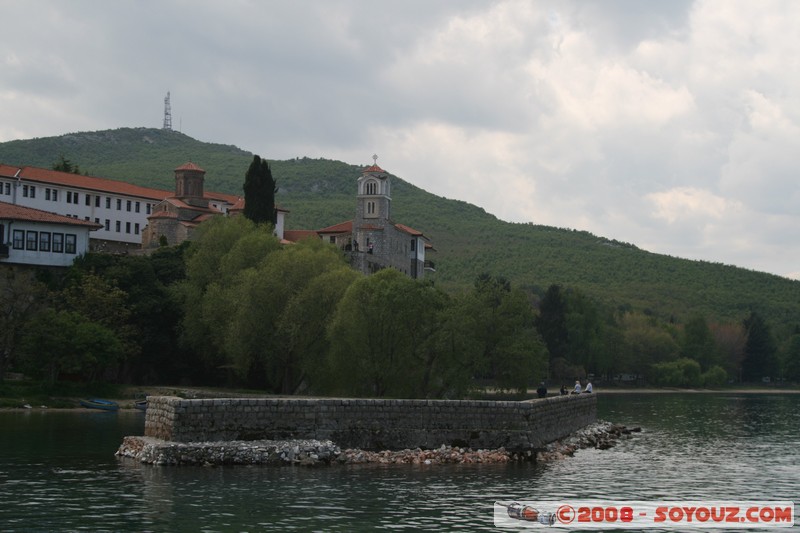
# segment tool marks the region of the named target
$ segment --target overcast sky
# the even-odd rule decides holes
[[[422,0],[204,1],[0,0],[0,141],[124,127],[162,127],[165,93],[171,92],[173,128],[202,141],[233,144],[267,158],[320,157],[367,165],[375,152],[382,168],[432,193],[477,204],[503,220],[585,230],[657,253],[723,263],[800,279],[800,30],[800,1],[524,1]]]

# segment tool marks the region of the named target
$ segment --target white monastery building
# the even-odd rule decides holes
[[[96,223],[64,216],[41,210],[0,202],[0,235],[2,239],[0,246],[0,264],[10,264],[63,267],[70,266],[75,258],[86,253],[89,247],[90,233],[99,229],[100,225]]]
[[[0,202],[37,209],[96,224],[101,227],[91,235],[90,251],[103,251],[126,252],[140,249],[149,216],[154,213],[154,207],[169,198],[182,195],[183,191],[175,192],[143,187],[115,180],[31,167],[19,167],[0,165]],[[208,212],[226,214],[229,208],[241,200],[240,196],[210,192],[201,192],[207,205]],[[175,170],[180,175],[187,166],[193,169],[198,167],[188,163]]]

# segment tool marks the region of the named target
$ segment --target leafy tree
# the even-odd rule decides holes
[[[581,291],[577,290],[572,290],[565,293],[566,310],[565,323],[567,334],[567,352],[569,361],[583,368],[589,373],[600,375],[610,372],[614,366],[612,354],[612,349],[618,345],[618,340],[614,333],[616,325],[611,314],[603,312],[602,308]]]
[[[25,330],[29,319],[45,304],[46,288],[34,278],[32,273],[3,268],[0,274],[0,382],[2,382],[6,371],[13,366],[20,336]]]
[[[342,267],[332,269],[313,278],[289,300],[277,324],[278,334],[282,339],[287,359],[296,363],[286,369],[290,372],[294,370],[298,377],[296,389],[306,385],[313,393],[327,390],[331,374],[328,357],[330,349],[330,342],[327,333],[341,299],[349,286],[361,276],[358,272],[342,264]],[[284,376],[288,386],[294,386],[289,375],[285,372]],[[307,383],[302,382],[307,377]]]
[[[794,333],[787,342],[786,348],[784,352],[783,367],[783,374],[786,379],[795,382],[800,382],[800,333],[796,332]]]
[[[103,376],[105,372],[116,364],[124,352],[123,345],[111,330],[74,311],[57,311],[49,307],[40,313],[28,324],[25,335],[21,343],[21,357],[23,367],[29,375],[44,379],[53,384],[63,372],[77,375],[88,381],[94,381]]]
[[[58,161],[51,166],[53,170],[65,172],[69,173],[80,174],[80,170],[78,164],[73,164],[70,160],[66,159],[64,154],[62,152],[59,157]]]
[[[646,376],[658,380],[651,370],[654,364],[675,361],[679,355],[679,346],[671,334],[654,319],[643,314],[635,313],[628,313],[622,319],[624,335],[624,348],[620,354],[620,366],[623,371],[642,376]]]
[[[535,324],[548,349],[551,359],[560,358],[567,359],[568,351],[567,315],[566,304],[560,285],[553,284],[548,289],[539,306],[539,312]]]
[[[309,239],[295,245],[288,246],[268,255],[258,266],[242,271],[228,291],[220,295],[224,308],[231,310],[228,316],[218,318],[224,341],[223,351],[238,374],[276,393],[293,394],[306,381],[307,359],[320,359],[317,350],[326,347],[321,342],[306,344],[320,330],[325,330],[329,314],[317,312],[303,313],[305,306],[316,306],[314,291],[322,291],[321,284],[329,280],[333,285],[323,293],[328,312],[332,312],[338,299],[357,274],[351,271],[336,248],[315,239]],[[324,280],[314,282],[319,276],[325,276]]]
[[[682,356],[698,361],[703,369],[708,369],[719,362],[718,351],[710,329],[704,317],[697,315],[686,322],[684,329],[682,348]]]
[[[677,387],[696,387],[703,383],[700,366],[698,362],[692,359],[685,358],[681,358],[675,361],[657,363],[653,365],[652,382],[658,385]]]
[[[717,387],[726,384],[728,380],[728,373],[720,365],[714,365],[702,374],[702,381],[705,386],[712,387]]]
[[[750,315],[745,319],[743,323],[747,336],[741,370],[743,381],[748,382],[761,381],[762,377],[777,377],[777,349],[771,334],[770,328],[757,312],[751,311]]]
[[[473,312],[473,299],[463,297],[450,299],[438,315],[438,330],[433,343],[428,345],[428,350],[433,351],[437,359],[435,369],[430,364],[426,366],[426,371],[429,376],[424,389],[428,391],[428,396],[437,397],[460,398],[476,386],[474,378],[481,372],[485,372],[486,365],[482,358],[484,354],[482,347],[475,341],[480,324],[480,317]]]
[[[170,291],[183,310],[181,341],[182,345],[198,354],[205,372],[222,377],[217,370],[231,368],[228,361],[225,329],[239,305],[229,294],[245,271],[254,269],[269,255],[280,249],[280,242],[263,226],[259,226],[245,217],[215,217],[198,226],[194,239],[186,250],[186,278],[172,287]]]
[[[514,389],[521,392],[525,390],[529,384],[545,377],[547,365],[547,355],[545,346],[534,324],[534,314],[526,294],[520,289],[512,290],[509,282],[503,278],[480,277],[476,283],[473,292],[466,297],[465,304],[469,314],[474,318],[474,340],[479,350],[479,361],[483,369],[482,377],[492,379],[498,387],[505,389]]]
[[[117,256],[106,254],[87,254],[76,260],[67,275],[65,286],[61,293],[64,308],[75,311],[112,330],[125,347],[125,355],[119,370],[119,380],[145,383],[173,381],[192,376],[197,365],[188,365],[187,354],[175,343],[183,311],[166,286],[185,276],[182,253],[187,247],[183,246],[160,249],[148,256]]]
[[[331,345],[330,367],[332,376],[331,391],[361,396],[394,397],[437,397],[458,394],[470,385],[469,361],[464,361],[462,352],[452,349],[453,326],[461,321],[452,320],[450,302],[446,295],[430,284],[413,280],[393,269],[385,269],[373,275],[356,280],[345,293],[329,329]]]
[[[245,199],[244,216],[258,224],[268,222],[274,226],[277,221],[277,212],[275,208],[275,196],[278,190],[268,162],[255,155],[245,175],[244,190]]]
[[[720,364],[726,371],[729,376],[740,377],[741,364],[743,359],[746,342],[746,334],[742,322],[737,323],[723,324],[712,324],[710,327],[720,359]]]
[[[329,327],[329,336],[331,343],[331,363],[333,386],[338,390],[352,395],[381,397],[406,395],[408,380],[407,372],[412,371],[411,345],[409,333],[399,315],[405,312],[405,294],[412,280],[393,269],[384,269],[373,275],[356,280],[347,290]]]
[[[270,253],[280,248],[280,243],[271,233],[245,217],[214,217],[198,226],[185,254],[186,260],[186,281],[203,292],[213,283],[230,284],[233,278],[243,269],[255,266]]]

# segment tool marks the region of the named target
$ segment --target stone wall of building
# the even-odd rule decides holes
[[[201,442],[300,439],[330,440],[343,448],[359,448],[367,450],[396,450],[408,448],[437,448],[443,445],[484,449],[505,448],[512,451],[538,449],[596,421],[596,395],[582,394],[519,402],[511,401],[378,399],[296,399],[284,398],[202,399],[190,400],[173,397],[149,397],[144,436],[175,442]]]

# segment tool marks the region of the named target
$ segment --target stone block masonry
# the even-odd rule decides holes
[[[596,394],[580,394],[525,401],[378,399],[301,399],[289,398],[187,399],[161,396],[148,398],[144,436],[174,443],[302,439],[329,440],[344,448],[359,448],[365,450],[433,449],[443,445],[480,449],[504,448],[512,452],[542,449],[548,444],[596,421]]]

